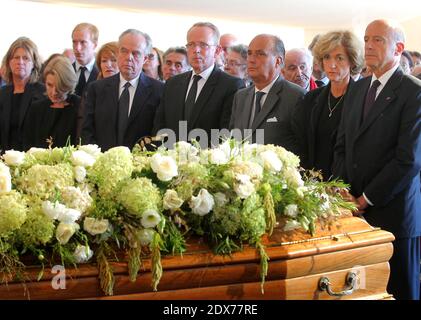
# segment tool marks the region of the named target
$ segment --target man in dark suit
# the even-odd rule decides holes
[[[291,125],[291,119],[294,108],[302,98],[304,96],[305,90],[296,84],[286,81],[282,76],[280,72],[284,62],[285,50],[282,40],[275,36],[271,35],[262,34],[255,37],[251,42],[248,48],[247,64],[248,74],[253,81],[254,85],[237,92],[234,98],[233,107],[230,123],[230,128],[234,137],[237,139],[242,140],[251,138],[252,142],[280,145],[288,149],[290,149],[294,140]]]
[[[78,80],[74,93],[82,97],[87,84],[98,79],[98,70],[95,63],[95,50],[97,46],[99,33],[97,27],[89,23],[79,23],[74,29],[72,33],[72,39],[73,49],[76,60],[73,64]]]
[[[240,88],[244,87],[242,80],[229,75],[215,67],[215,60],[221,49],[218,44],[219,34],[218,28],[209,22],[197,23],[190,28],[187,34],[187,53],[189,62],[193,70],[173,77],[166,82],[163,97],[155,118],[153,134],[160,134],[166,131],[169,135],[168,146],[172,148],[172,143],[179,140],[189,140],[199,137],[202,147],[209,147],[209,143],[218,144],[217,137],[211,141],[211,129],[224,129],[228,130],[234,93]]]
[[[122,33],[119,39],[119,50],[117,61],[120,72],[114,76],[94,82],[89,85],[85,102],[85,118],[82,133],[82,144],[94,143],[99,145],[103,151],[113,147],[122,145],[132,148],[140,138],[151,134],[154,116],[162,94],[163,84],[159,81],[150,78],[142,73],[142,67],[145,60],[146,39],[143,33],[137,30],[129,29]]]
[[[400,57],[404,47],[404,35],[401,29],[386,21],[376,20],[369,24],[365,33],[365,58],[367,64],[373,72],[372,76],[356,82],[344,101],[343,114],[335,150],[334,174],[342,178],[351,185],[351,192],[360,212],[369,223],[382,228],[393,233],[396,239],[393,244],[394,252],[390,262],[391,272],[388,289],[397,299],[419,299],[420,252],[421,216],[420,173],[421,163],[421,82],[414,78],[403,74],[399,66]]]

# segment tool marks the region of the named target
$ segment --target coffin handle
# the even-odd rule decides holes
[[[331,289],[331,285],[330,281],[328,277],[322,277],[319,282],[319,290],[324,291],[326,291],[330,296],[339,297],[352,294],[354,292],[357,276],[357,274],[353,272],[349,272],[347,275],[346,280],[346,286],[345,290],[339,292],[335,292]]]

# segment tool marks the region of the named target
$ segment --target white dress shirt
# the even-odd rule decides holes
[[[119,99],[124,89],[124,87],[127,82],[128,82],[132,85],[128,88],[129,92],[129,116],[130,114],[130,113],[136,90],[139,82],[140,74],[135,78],[129,81],[125,80],[120,73],[119,93]]]
[[[77,62],[77,59],[75,62],[76,73],[77,79],[79,79],[81,70],[80,71],[80,67],[86,67],[85,74],[85,78],[87,83],[89,78],[89,77],[91,73],[95,63],[95,59],[92,59],[87,65],[83,66]]]
[[[212,65],[212,66],[204,70],[202,73],[198,74],[193,70],[192,73],[185,99],[186,101],[189,92],[194,80],[194,76],[196,75],[200,75],[201,77],[197,84],[197,92],[195,102],[196,100],[204,86],[206,82],[210,76],[214,68],[214,65]]]

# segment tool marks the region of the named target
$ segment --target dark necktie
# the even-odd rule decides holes
[[[262,108],[261,104],[261,100],[263,96],[264,94],[265,96],[265,92],[259,91],[255,93],[256,98],[255,105],[255,109],[254,120],[256,119]]]
[[[75,89],[75,94],[79,96],[82,96],[83,91],[86,85],[85,70],[86,72],[87,68],[83,66],[79,67],[80,73],[79,79],[77,85]]]
[[[125,83],[124,88],[119,100],[118,111],[118,141],[117,141],[119,146],[123,145],[124,137],[128,121],[129,115],[129,105],[130,101],[129,88],[132,85],[128,82]]]
[[[378,88],[381,84],[379,80],[375,80],[369,89],[367,94],[366,97],[364,107],[363,119],[365,119],[374,103],[376,99],[376,93]]]
[[[194,78],[193,82],[188,94],[187,98],[185,102],[185,120],[189,120],[191,115],[194,108],[197,92],[198,86],[198,82],[202,77],[199,75],[195,75]]]

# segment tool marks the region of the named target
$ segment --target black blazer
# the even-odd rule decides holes
[[[153,133],[154,135],[161,129],[167,128],[172,130],[176,135],[175,140],[187,140],[187,136],[183,137],[183,132],[179,132],[179,121],[188,120],[187,132],[197,128],[202,129],[206,132],[209,138],[211,137],[211,129],[228,129],[231,115],[232,105],[234,95],[237,90],[244,87],[244,82],[239,78],[231,76],[215,67],[209,77],[196,100],[195,106],[190,119],[186,119],[184,115],[185,100],[190,80],[192,75],[192,71],[177,75],[171,78],[166,82],[162,99],[155,117]]]
[[[345,99],[341,125],[338,131],[338,136],[335,152],[334,172],[351,185],[351,193],[357,197],[364,193],[374,206],[369,206],[364,216],[371,225],[378,226],[391,232],[398,238],[406,238],[420,236],[421,232],[421,206],[420,183],[421,155],[421,81],[411,76],[404,75],[399,67],[380,93],[365,120],[361,122],[365,97],[371,83],[371,76],[356,82],[354,86]]]
[[[24,149],[27,150],[33,147],[47,148],[49,144],[45,141],[51,137],[53,140],[53,147],[63,147],[67,144],[67,139],[70,138],[70,142],[73,146],[78,144],[76,133],[77,125],[77,117],[81,99],[78,95],[70,94],[67,99],[68,105],[63,109],[58,110],[51,108],[52,103],[50,99],[46,97],[33,103],[30,107],[24,122],[23,135],[23,139]]]
[[[330,93],[331,85],[329,82],[328,85],[317,88],[307,93],[301,103],[295,110],[293,117],[292,123],[295,139],[293,151],[300,157],[300,163],[303,168],[310,169],[315,169],[317,140],[317,133],[320,117],[324,109],[328,107],[328,98]],[[333,150],[336,142],[337,134],[337,128],[332,133],[329,140],[324,142],[330,144]],[[333,151],[332,154],[326,154],[321,161],[331,167],[333,162]],[[351,77],[347,90],[348,93],[355,82]],[[325,178],[329,178],[330,172],[326,174]]]
[[[88,87],[86,99],[83,99],[84,107],[84,123],[82,131],[82,144],[97,144],[105,151],[113,147],[117,146],[117,129],[118,107],[119,94],[120,74],[119,73],[111,77],[92,82]],[[139,82],[135,92],[135,96],[132,104],[123,145],[132,148],[141,137],[151,135],[154,117],[162,95],[163,83],[148,77],[141,72]]]
[[[9,138],[10,122],[10,117],[12,105],[12,99],[13,95],[14,87],[13,85],[8,85],[0,89],[0,139],[1,143],[0,147],[3,152],[7,150],[9,146],[10,136]],[[44,98],[45,88],[43,84],[39,83],[28,83],[25,88],[21,103],[22,103],[20,115],[19,116],[21,132],[23,135],[23,124],[28,110],[31,104],[36,101]]]

